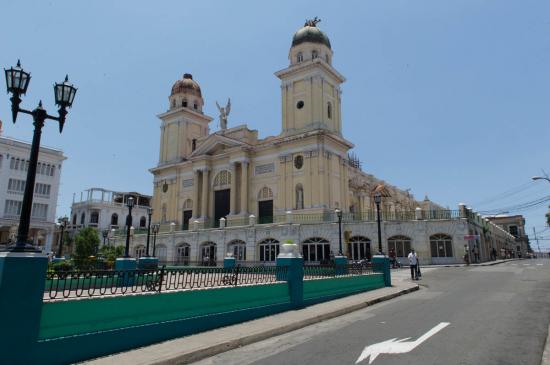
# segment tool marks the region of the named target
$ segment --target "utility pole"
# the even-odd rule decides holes
[[[533,232],[535,237],[534,237],[537,243],[537,246],[539,254],[540,256],[541,252],[539,242],[539,240],[536,234],[536,231],[534,226],[533,228]]]

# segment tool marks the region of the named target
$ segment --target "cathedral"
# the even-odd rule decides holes
[[[505,245],[508,237],[462,204],[458,210],[447,210],[426,198],[418,202],[411,194],[362,171],[360,161],[351,151],[353,143],[342,134],[341,89],[345,79],[333,65],[334,54],[328,36],[317,27],[318,19],[309,21],[293,35],[288,57],[289,65],[274,74],[281,80],[281,130],[279,135],[259,138],[258,132],[243,125],[227,127],[231,104],[219,107],[221,129],[213,132],[209,128],[213,118],[203,113],[205,100],[199,83],[188,72],[173,84],[168,102],[168,110],[160,115],[160,149],[158,165],[149,171],[154,175],[153,212],[152,222],[160,224],[156,253],[161,262],[219,262],[228,254],[233,255],[240,261],[272,262],[279,251],[279,245],[289,240],[300,245],[305,261],[320,262],[339,252],[340,241],[344,242],[342,253],[353,259],[363,259],[378,251],[375,195],[381,198],[383,251],[392,250],[400,257],[406,257],[411,247],[415,248],[424,262],[461,262],[465,251],[476,250],[483,256],[491,244],[498,245],[496,240],[487,241],[480,233],[490,226],[501,247]],[[138,257],[143,253],[145,237],[136,234],[132,239],[133,252]],[[338,236],[338,212],[343,222],[342,237]],[[465,235],[475,235],[476,240],[465,240]]]

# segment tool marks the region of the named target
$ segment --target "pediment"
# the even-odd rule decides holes
[[[207,137],[190,156],[193,157],[204,155],[214,155],[224,153],[228,149],[240,146],[247,146],[247,144],[243,142],[217,134],[215,134]]]

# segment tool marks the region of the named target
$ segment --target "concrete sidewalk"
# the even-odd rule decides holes
[[[340,316],[395,297],[418,290],[418,285],[410,280],[405,280],[406,276],[397,274],[392,278],[393,286],[346,297],[307,307],[303,309],[286,312],[226,327],[168,341],[89,361],[82,363],[89,365],[135,365],[156,364],[186,364],[252,343],[299,329],[318,322]]]

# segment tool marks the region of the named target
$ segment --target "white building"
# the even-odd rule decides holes
[[[5,243],[16,240],[16,238],[29,163],[31,144],[26,142],[7,137],[0,137],[0,242]],[[52,242],[56,229],[56,212],[62,164],[66,158],[61,150],[41,146],[39,154],[33,201],[29,238],[47,253],[51,250]]]
[[[142,194],[135,192],[120,192],[108,190],[101,188],[91,188],[81,193],[79,199],[73,194],[73,202],[71,208],[71,214],[68,231],[74,233],[80,229],[86,227],[92,227],[97,229],[101,238],[103,231],[107,231],[123,229],[126,225],[126,218],[128,214],[128,208],[126,204],[129,197],[134,199],[134,206],[132,212],[132,226],[138,231],[147,229],[147,215],[151,200],[151,196]],[[110,233],[109,240],[113,236]]]

